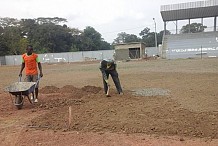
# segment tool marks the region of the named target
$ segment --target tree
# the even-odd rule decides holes
[[[150,28],[147,28],[146,26],[146,28],[139,33],[139,34],[142,38],[142,41],[145,42],[145,43],[147,47],[151,47],[155,46],[155,33],[154,32],[150,32]]]
[[[163,30],[158,33],[157,34],[157,44],[162,44],[162,40],[164,35],[164,30]],[[165,33],[165,35],[168,35],[172,33],[168,30],[166,30]]]
[[[18,41],[19,54],[22,54],[26,52],[26,48],[28,44],[29,44],[27,39],[25,38],[21,38],[19,42]]]
[[[35,20],[38,24],[44,24],[51,23],[56,25],[60,25],[59,24],[67,22],[67,19],[63,18],[55,17],[54,18],[46,17],[48,18],[40,17]]]
[[[11,26],[9,27],[18,26],[19,26],[19,20],[17,19],[5,17],[6,18],[0,18],[0,26],[4,28],[7,27]]]
[[[190,33],[192,33],[203,32],[206,27],[207,29],[207,26],[204,26],[200,23],[193,23],[189,25],[189,24],[186,25],[181,28],[180,33],[189,33],[189,27],[190,29]]]
[[[100,50],[108,50],[112,49],[111,45],[109,45],[111,44],[105,41],[101,41],[101,45]]]
[[[21,30],[22,28],[22,33],[23,37],[29,38],[28,39],[29,41],[33,39],[34,31],[37,30],[37,26],[38,26],[35,20],[33,19],[21,19],[20,24]]]
[[[142,41],[145,42],[146,46],[149,47],[154,47],[155,45],[155,32],[150,32],[150,28],[147,27],[143,29],[139,34],[142,38]],[[162,40],[164,32],[164,30],[163,30],[158,33],[157,34],[157,45],[162,44]],[[165,35],[170,34],[170,31],[166,30]]]
[[[10,27],[5,27],[4,30],[4,32],[2,36],[4,38],[5,42],[5,44],[9,50],[8,49],[9,54],[13,55],[17,55],[21,53],[22,52],[21,48],[19,48],[20,39],[22,39],[21,30],[19,27],[12,27],[8,26]]]
[[[29,29],[28,29],[27,25],[21,25],[23,24],[22,21],[16,20],[18,19],[8,18],[1,18],[0,23],[1,24],[0,28],[1,40],[5,40],[0,42],[1,48],[3,45],[3,49],[4,47],[6,54],[4,55],[13,55],[22,54],[25,50],[27,43],[28,45],[27,34]],[[28,25],[31,26],[32,24]]]
[[[116,44],[125,43],[125,38],[127,37],[127,33],[123,32],[117,34],[117,38],[115,39],[114,40],[113,44]]]
[[[54,53],[61,52],[65,52],[70,51],[71,47],[71,43],[72,37],[71,33],[69,33],[68,29],[62,26],[53,24],[54,23],[48,23],[50,24],[46,24],[38,25],[34,32],[34,34],[32,40],[31,40],[34,47],[39,49],[37,51],[41,53],[47,53],[51,52]]]
[[[146,34],[147,36],[150,32],[150,28],[147,27],[143,29],[139,34],[141,37],[142,35],[142,40],[145,36],[146,38]]]
[[[65,24],[59,25],[62,23],[67,22],[67,20],[63,18],[53,17],[55,18],[47,18],[27,19],[23,19],[19,20],[11,18],[0,18],[0,55],[6,55],[21,54],[25,51],[26,45],[31,44],[34,48],[37,53],[48,53],[52,52],[56,53],[58,52],[79,51],[88,51],[99,50],[103,49],[106,50],[111,49],[111,45],[102,38],[100,33],[96,31],[93,27],[88,26],[83,31],[76,28],[70,28]]]
[[[84,42],[83,47],[82,49],[88,51],[100,50],[101,49],[100,46],[101,48],[101,43],[103,39],[101,38],[101,34],[94,29],[93,27],[89,26],[88,26],[83,30],[85,31],[81,34],[82,36],[82,38]]]
[[[8,55],[9,53],[9,49],[6,44],[4,38],[0,35],[1,36],[0,39],[0,56]]]
[[[128,34],[126,38],[125,39],[125,43],[136,42],[140,42],[142,40],[140,38],[133,34]]]
[[[128,34],[124,32],[120,32],[122,33],[118,33],[117,37],[118,36],[116,39],[115,38],[113,44],[127,43],[134,42],[139,42],[142,40],[140,38],[133,34]]]

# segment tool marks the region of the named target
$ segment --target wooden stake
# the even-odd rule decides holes
[[[69,108],[69,129],[71,125],[72,114],[71,105]]]

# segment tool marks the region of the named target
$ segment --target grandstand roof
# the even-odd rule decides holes
[[[189,19],[200,18],[213,17],[218,16],[218,0],[209,0],[205,1],[201,1],[184,3],[168,5],[162,5],[161,8],[161,13],[163,21],[171,21]]]

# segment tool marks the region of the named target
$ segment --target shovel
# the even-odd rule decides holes
[[[110,87],[110,85],[108,83],[108,87],[106,95],[108,97],[110,97],[109,93]]]

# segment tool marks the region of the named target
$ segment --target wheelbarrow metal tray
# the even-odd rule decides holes
[[[6,91],[7,91],[13,95],[28,95],[33,92],[35,88],[36,82],[16,82],[10,85],[11,86],[6,87]]]

